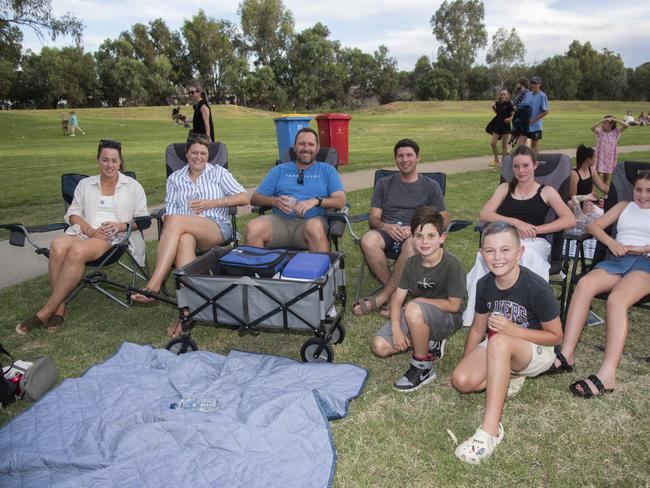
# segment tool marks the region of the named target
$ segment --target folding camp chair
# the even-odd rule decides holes
[[[330,248],[334,248],[338,253],[339,249],[339,241],[344,233],[345,229],[345,215],[350,211],[347,205],[346,208],[338,210],[327,210],[324,216],[327,222],[328,240],[330,244]],[[336,149],[332,147],[321,147],[317,154],[316,161],[326,163],[331,165],[338,169],[338,153]],[[291,162],[296,160],[295,150],[291,148],[283,154],[281,159],[276,160],[275,165],[287,162]],[[253,207],[252,212],[262,215],[271,210],[271,207],[262,206],[258,207]]]
[[[569,200],[569,186],[571,166],[571,160],[568,155],[559,153],[537,154],[537,167],[535,171],[535,179],[538,183],[553,187],[560,195],[565,202]],[[563,310],[566,302],[567,288],[567,273],[569,266],[569,253],[563,253],[565,231],[559,231],[552,234],[543,236],[551,243],[551,252],[549,258],[550,265],[549,274],[549,283],[559,285],[561,289],[559,297],[560,305],[560,310]],[[512,160],[510,156],[506,156],[502,161],[500,183],[509,182],[513,180]],[[552,208],[549,208],[545,221],[549,222],[555,220],[557,216]],[[480,223],[474,228],[480,232],[486,223]],[[566,235],[571,238],[574,236]]]
[[[359,247],[361,258],[360,267],[357,278],[357,283],[355,293],[355,301],[358,301],[363,284],[366,266],[365,257],[361,248],[361,236],[357,236],[352,229],[351,224],[369,220],[369,213],[353,216],[347,218],[347,223],[354,242]],[[426,172],[421,174],[437,183],[441,190],[442,195],[445,196],[446,186],[446,174],[441,172]],[[448,224],[445,232],[454,232],[459,231],[471,224],[471,221],[461,220],[452,220]],[[380,179],[397,174],[398,170],[378,170],[375,172],[373,188],[375,187]],[[387,248],[385,254],[389,260],[393,262],[398,258],[398,254]],[[384,286],[381,285],[369,294],[371,295],[378,293]]]
[[[621,201],[633,201],[633,182],[638,172],[644,170],[650,170],[650,163],[646,162],[625,161],[616,165],[605,204],[605,212]],[[565,307],[569,304],[577,282],[598,264],[609,256],[608,248],[598,240],[591,264],[586,266],[584,259],[576,258],[572,266],[571,275]],[[650,310],[650,295],[646,295],[633,306]],[[605,230],[613,239],[616,235],[616,222]],[[575,237],[580,243],[591,237],[587,232]],[[610,292],[605,292],[594,297],[606,301]],[[582,246],[577,246],[577,252],[580,257],[584,257]],[[578,272],[578,262],[582,263],[581,268]]]
[[[127,223],[127,228],[124,238],[119,242],[115,244],[99,258],[86,264],[88,270],[78,285],[68,296],[65,301],[66,305],[76,297],[86,286],[95,290],[124,307],[129,308],[129,290],[135,287],[138,279],[145,281],[149,278],[145,263],[140,264],[136,261],[129,248],[129,238],[133,230],[132,223]],[[49,248],[38,246],[32,238],[30,234],[65,230],[69,225],[64,223],[56,223],[39,226],[27,227],[21,224],[0,224],[0,228],[9,230],[10,234],[9,244],[23,248],[26,241],[35,248],[35,253],[49,258]],[[79,182],[88,175],[68,173],[61,176],[61,187],[65,210],[69,207],[73,200],[75,190]],[[126,284],[109,277],[106,268],[114,264],[118,265],[130,272],[130,281]],[[134,220],[138,227],[137,231],[141,232],[150,226],[151,220],[149,216],[135,218]],[[118,289],[127,293],[126,300],[121,300],[106,287]],[[135,178],[135,172],[123,172],[128,176]]]

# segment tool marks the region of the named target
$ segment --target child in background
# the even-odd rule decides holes
[[[401,276],[400,282],[390,301],[390,322],[384,325],[372,339],[371,347],[374,354],[383,358],[413,348],[409,370],[393,384],[396,390],[406,392],[416,390],[435,379],[436,375],[432,363],[443,356],[446,341],[460,326],[463,301],[465,294],[465,272],[460,260],[441,247],[446,237],[443,225],[443,217],[433,207],[420,207],[414,214],[411,221],[411,230],[416,254],[408,258]],[[404,306],[408,294],[413,298]]]
[[[596,168],[603,182],[608,185],[610,176],[613,172],[617,163],[617,144],[622,132],[630,126],[625,122],[617,120],[613,115],[606,115],[602,120],[592,126],[591,130],[595,133],[597,141],[596,150]],[[617,128],[617,123],[621,123],[621,129]]]
[[[465,343],[464,356],[452,374],[452,386],[461,393],[468,393],[486,390],[486,403],[482,423],[471,437],[456,448],[455,455],[463,461],[476,465],[491,455],[504,436],[503,426],[500,422],[506,398],[515,395],[521,388],[526,376],[535,377],[551,368],[555,359],[554,347],[562,342],[562,326],[559,316],[560,309],[551,286],[535,273],[518,264],[524,250],[516,227],[504,221],[496,221],[485,227],[481,240],[481,253],[491,273],[478,280],[477,287],[474,318]]]
[[[78,130],[80,132],[85,135],[85,132],[79,127],[78,123],[78,119],[76,113],[73,111],[71,111],[70,114],[69,122],[70,128],[69,128],[71,136],[75,136],[75,131]]]
[[[69,121],[67,116],[65,112],[64,111],[61,115],[61,125],[64,137],[65,136],[67,136],[69,132]]]

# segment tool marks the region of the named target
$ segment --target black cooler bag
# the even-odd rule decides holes
[[[248,276],[252,277],[256,275],[263,278],[270,278],[282,271],[289,259],[288,251],[284,249],[266,249],[250,246],[241,246],[232,250],[219,259],[220,266],[222,273],[232,276]]]

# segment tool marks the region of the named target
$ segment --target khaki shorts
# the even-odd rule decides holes
[[[285,247],[305,249],[308,247],[304,237],[304,225],[308,220],[319,219],[326,230],[326,220],[322,217],[314,217],[310,219],[303,219],[299,218],[289,219],[274,215],[265,215],[262,217],[270,221],[272,229],[272,237],[267,246],[271,248],[287,248]]]
[[[530,363],[522,371],[515,371],[511,370],[512,373],[518,375],[532,377],[537,376],[547,371],[554,362],[556,358],[553,346],[543,346],[530,342],[532,356]],[[487,348],[488,343],[488,339],[485,339],[478,345]]]

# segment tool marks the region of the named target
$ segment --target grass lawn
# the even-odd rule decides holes
[[[349,417],[331,424],[338,460],[334,483],[335,487],[383,487],[406,486],[420,487],[529,486],[649,486],[650,480],[647,453],[650,449],[648,422],[650,378],[649,365],[636,358],[650,354],[650,337],[647,329],[648,311],[635,310],[630,313],[630,329],[626,352],[620,365],[617,392],[592,401],[575,398],[566,389],[570,382],[596,372],[603,354],[592,346],[604,343],[604,326],[588,328],[577,351],[577,371],[573,374],[527,380],[520,395],[507,402],[503,419],[505,438],[493,457],[481,466],[470,466],[457,461],[446,428],[452,430],[461,442],[481,423],[484,394],[460,395],[446,385],[450,374],[461,357],[466,331],[462,329],[450,339],[444,359],[437,365],[438,380],[410,395],[394,391],[391,384],[407,369],[409,357],[405,353],[383,361],[373,357],[368,348],[369,338],[384,322],[376,313],[359,318],[346,314],[347,340],[334,347],[335,361],[362,365],[371,373],[362,395],[351,403]],[[163,347],[167,341],[162,333],[176,312],[167,307],[120,309],[91,291],[85,291],[72,303],[64,329],[54,335],[38,330],[21,339],[13,333],[16,323],[33,312],[49,293],[46,276],[0,291],[0,331],[4,347],[18,358],[27,360],[47,354],[56,360],[60,379],[81,375],[87,368],[110,357],[124,341]],[[232,348],[298,358],[299,349],[306,337],[298,334],[264,333],[256,337],[239,335],[235,332],[199,324],[192,333],[200,348],[225,354]],[[446,201],[453,217],[475,220],[479,210],[497,183],[494,170],[449,175]],[[461,258],[467,269],[474,261],[478,238],[470,228],[449,236],[446,248]],[[346,254],[348,295],[351,299],[360,256],[347,236],[342,243]],[[359,190],[349,195],[355,213],[367,210],[371,190]],[[0,425],[28,407],[23,402],[0,411]],[[358,126],[375,114],[359,114]],[[149,256],[154,256],[155,243],[148,243]],[[595,311],[603,317],[603,305],[597,302]],[[160,160],[150,175],[163,171]],[[62,139],[61,144],[76,144],[79,140]],[[447,157],[455,148],[449,143]],[[85,129],[83,113],[80,122]]]
[[[160,203],[164,197],[164,151],[167,144],[186,140],[187,130],[171,124],[169,107],[82,109],[78,111],[80,125],[88,134],[69,138],[61,135],[60,110],[16,111],[0,111],[0,165],[5,177],[0,180],[0,222],[19,221],[32,225],[59,220],[61,214],[60,175],[65,172],[96,173],[95,152],[99,138],[113,138],[123,142],[127,168],[135,171],[146,191],[150,205]],[[477,102],[422,102],[389,104],[375,109],[353,112],[350,128],[350,163],[342,168],[343,172],[392,165],[392,148],[397,139],[410,136],[421,144],[423,161],[435,161],[490,154],[489,138],[483,129],[491,117],[490,101]],[[226,105],[213,106],[217,138],[227,144],[229,151],[230,169],[238,180],[247,187],[258,185],[277,157],[273,117],[279,114]],[[578,143],[596,144],[589,127],[609,113],[622,115],[628,110],[639,111],[634,103],[610,102],[551,102],[551,113],[544,121],[543,149],[578,147]],[[650,144],[650,127],[633,127],[622,136],[620,144]],[[192,107],[184,107],[183,112],[190,113]]]

